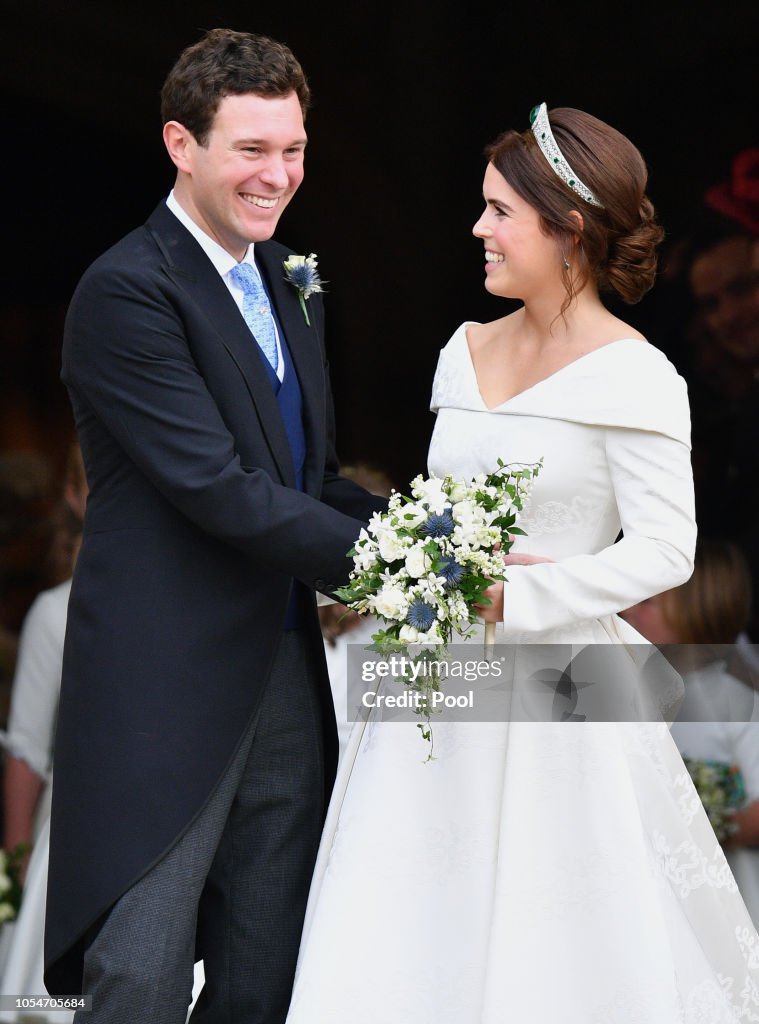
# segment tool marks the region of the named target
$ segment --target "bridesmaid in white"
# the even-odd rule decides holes
[[[665,722],[541,722],[435,723],[435,760],[428,764],[414,724],[370,721],[355,729],[337,781],[312,888],[288,1024],[505,1024],[708,1024],[759,1021],[759,941]],[[520,310],[490,324],[464,323],[441,352],[431,400],[437,419],[429,456],[430,471],[467,477],[505,462],[545,461],[522,523],[528,535],[519,539],[488,618],[498,617],[504,643],[622,644],[643,641],[616,613],[690,577],[695,541],[687,395],[684,383],[663,354],[604,308],[598,293],[610,289],[632,303],[653,284],[660,231],[645,193],[646,169],[640,154],[624,136],[586,113],[540,105],[525,133],[507,132],[490,147],[484,181],[485,208],[473,231],[483,246],[487,291],[523,301]]]

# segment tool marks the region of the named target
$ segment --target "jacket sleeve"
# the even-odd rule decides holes
[[[279,484],[262,468],[242,468],[233,438],[192,357],[179,316],[156,282],[143,273],[115,273],[112,267],[95,265],[82,280],[68,312],[64,341],[63,380],[106,429],[123,452],[169,502],[200,529],[254,557],[260,564],[298,578],[319,590],[332,589],[345,579],[352,563],[345,557],[364,523],[302,493]]]
[[[684,583],[692,573],[696,535],[693,486],[689,447],[683,442],[656,432],[620,427],[606,428],[606,454],[623,532],[623,539],[595,554],[573,556],[555,563],[507,567],[504,591],[504,628],[507,636],[561,628],[578,621],[599,618],[617,613],[644,599]]]

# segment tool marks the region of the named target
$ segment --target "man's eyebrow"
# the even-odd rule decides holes
[[[235,144],[239,146],[254,145],[269,145],[271,140],[267,139],[249,138],[243,138],[236,140]],[[308,141],[306,137],[301,137],[303,138],[296,139],[289,143],[285,148],[302,147],[306,146]]]

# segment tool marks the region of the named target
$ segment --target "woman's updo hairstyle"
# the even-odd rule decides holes
[[[545,233],[557,239],[563,257],[571,266],[562,270],[567,297],[561,312],[568,308],[576,293],[573,280],[594,280],[601,291],[615,291],[626,303],[637,303],[654,284],[657,261],[656,248],[665,234],[656,222],[653,205],[645,194],[647,170],[639,151],[624,135],[589,114],[570,108],[557,108],[549,112],[549,121],[556,141],[566,161],[602,205],[596,207],[579,196],[553,170],[530,129],[522,133],[507,131],[488,147],[485,154],[509,185],[539,213]],[[578,210],[583,219],[582,231],[571,213]]]

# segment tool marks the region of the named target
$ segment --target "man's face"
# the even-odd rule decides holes
[[[691,291],[698,305],[702,319],[718,345],[736,359],[759,366],[759,245],[747,238],[736,237],[724,241],[695,259],[690,270]]]
[[[188,131],[183,137],[180,160],[173,156],[180,171],[175,191],[181,204],[197,224],[238,260],[242,258],[251,242],[267,240],[272,236],[282,213],[302,181],[306,137],[301,108],[296,93],[271,98],[249,93],[226,96],[219,105],[205,146],[200,146]]]

